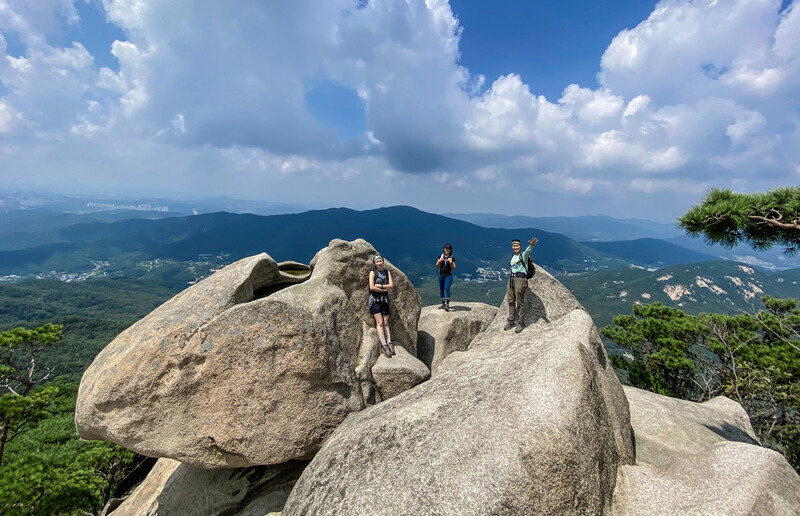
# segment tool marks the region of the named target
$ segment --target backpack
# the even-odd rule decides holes
[[[529,255],[525,264],[524,263],[526,270],[526,278],[529,279],[533,277],[536,271],[535,272],[535,267]]]

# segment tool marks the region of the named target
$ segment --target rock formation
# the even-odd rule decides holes
[[[537,272],[529,281],[529,289],[525,298],[526,312],[524,333],[528,335],[546,326],[574,310],[583,308],[571,292],[541,267],[537,266]],[[504,298],[496,316],[492,321],[486,331],[478,335],[471,341],[468,350],[451,352],[442,361],[437,369],[437,373],[448,371],[480,354],[494,351],[495,349],[506,346],[519,339],[513,331],[503,333],[502,329],[505,324],[508,314],[507,298]]]
[[[378,347],[367,335],[374,322],[367,310],[367,276],[376,250],[362,239],[351,242],[335,240],[313,258],[307,275],[297,274],[298,264],[290,263],[291,272],[285,272],[266,254],[240,260],[184,291],[126,330],[98,355],[82,377],[76,409],[76,425],[82,438],[110,440],[144,455],[173,458],[198,467],[211,468],[275,464],[312,456],[347,414],[365,408],[371,369],[370,356],[363,348]],[[414,355],[420,303],[418,294],[402,272],[388,264],[394,278],[392,330],[395,341]]]
[[[239,516],[262,516],[271,512],[279,513],[294,484],[306,465],[306,461],[294,461],[274,466],[259,466],[247,468],[210,470],[197,468],[171,459],[160,459],[142,484],[113,512],[113,516],[172,515],[190,514],[204,515],[235,514]]]
[[[381,355],[372,369],[372,375],[381,400],[387,400],[427,380],[431,375],[429,369],[419,360],[411,355],[401,346],[396,346],[396,354],[390,358]]]
[[[380,355],[373,319],[367,312],[367,277],[375,250],[367,242],[334,240],[306,266],[295,262],[276,263],[266,254],[241,260],[178,295],[121,334],[96,359],[81,381],[75,420],[82,437],[107,439],[149,456],[163,457],[145,481],[113,514],[183,514],[189,506],[194,514],[260,515],[282,510],[284,515],[361,515],[432,514],[442,515],[613,514],[800,514],[800,478],[779,454],[757,446],[747,415],[737,403],[720,397],[700,405],[620,386],[592,320],[571,293],[541,267],[528,285],[526,327],[520,334],[503,330],[508,311],[505,303],[498,309],[477,303],[458,304],[449,313],[429,307],[421,312],[419,297],[403,273],[387,264],[394,278],[392,332],[398,354],[389,359]]]
[[[670,398],[626,386],[625,391],[630,404],[631,419],[636,441],[636,465],[622,466],[619,471],[612,512],[618,516],[677,514],[773,515],[800,515],[800,478],[780,454],[755,445],[756,441],[746,413],[738,403],[721,396],[701,404]]]
[[[419,319],[417,345],[418,357],[431,370],[431,376],[437,376],[439,365],[446,356],[455,351],[466,351],[473,338],[485,330],[496,315],[498,309],[482,303],[454,303],[449,313],[439,309],[436,305],[423,308]]]
[[[529,327],[520,334],[502,331],[506,313],[499,313],[486,331],[477,337],[451,370],[372,408],[350,416],[337,429],[304,472],[287,501],[283,516],[340,514],[357,515],[422,514],[456,515],[515,514],[601,514],[609,511],[619,466],[634,463],[627,402],[590,317],[559,283],[543,271],[531,282]]]

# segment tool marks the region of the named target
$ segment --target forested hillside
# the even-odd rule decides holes
[[[658,301],[666,305],[680,308],[688,313],[713,312],[732,314],[744,311],[755,312],[760,306],[760,298],[766,295],[797,298],[800,293],[800,269],[777,272],[766,272],[743,264],[719,261],[710,261],[671,266],[653,272],[634,268],[597,272],[563,278],[562,281],[588,310],[599,327],[610,324],[615,315],[631,312],[632,305]]]

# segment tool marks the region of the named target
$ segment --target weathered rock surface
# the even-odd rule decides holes
[[[636,450],[636,464],[666,465],[678,458],[700,452],[719,442],[734,441],[757,445],[757,441],[746,412],[739,403],[724,397],[718,397],[704,403],[699,403],[667,397],[643,390],[626,386],[624,390],[629,403],[631,415],[631,424],[634,430]]]
[[[450,312],[438,309],[438,305],[423,307],[418,324],[417,356],[431,370],[431,376],[437,376],[439,364],[446,356],[455,351],[466,351],[473,338],[485,330],[498,312],[498,308],[482,303],[459,303],[452,303]]]
[[[800,514],[800,477],[779,453],[754,445],[756,441],[746,413],[739,403],[721,396],[701,404],[671,398],[626,386],[624,390],[629,401],[636,446],[636,465],[623,465],[619,470],[612,511],[616,515],[708,514],[749,515]]]
[[[76,425],[82,438],[110,440],[146,456],[173,458],[198,467],[213,468],[277,464],[313,455],[345,416],[366,406],[361,381],[355,370],[362,365],[361,376],[368,376],[372,363],[359,364],[368,330],[375,324],[367,309],[367,278],[376,250],[366,242],[334,240],[311,261],[312,276],[306,280],[296,264],[288,264],[293,271],[285,272],[266,254],[241,260],[174,297],[120,335],[101,352],[82,377],[76,409]],[[388,264],[394,279],[392,330],[394,340],[415,352],[417,319],[421,308],[418,294],[403,273]]]
[[[800,515],[800,477],[779,453],[761,447],[743,443],[722,441],[714,444],[700,452],[679,457],[667,465],[655,466],[647,464],[622,467],[619,473],[612,512],[616,515],[659,515],[670,514],[693,515],[747,515],[751,516]]]
[[[374,381],[382,400],[387,400],[421,383],[430,378],[431,374],[428,368],[419,360],[411,355],[401,346],[395,346],[396,354],[390,358],[381,355],[372,368],[372,374]]]
[[[537,272],[528,282],[529,288],[525,297],[526,313],[524,334],[534,333],[546,327],[551,323],[570,313],[574,310],[583,308],[570,291],[551,275],[542,268],[537,266]],[[517,337],[513,330],[503,333],[503,328],[506,322],[508,314],[507,296],[503,301],[496,315],[485,332],[476,336],[472,341],[466,351],[454,351],[447,355],[442,361],[437,369],[437,374],[451,370],[483,353],[487,353],[516,341]]]
[[[113,516],[200,515],[262,516],[270,512],[280,512],[294,484],[306,465],[307,461],[295,461],[273,466],[260,466],[238,469],[209,470],[197,468],[169,459],[160,459],[148,476],[120,506],[112,512]]]
[[[616,380],[590,316],[581,310],[574,310],[539,331],[517,334],[517,339],[450,372],[438,376],[387,401],[351,416],[337,429],[301,476],[285,505],[283,516],[337,514],[377,516],[404,514],[468,515],[601,514],[610,507],[618,466],[633,462],[627,405],[621,386]]]

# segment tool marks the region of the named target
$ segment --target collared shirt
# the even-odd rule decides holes
[[[525,265],[533,249],[533,246],[529,245],[523,252],[518,254],[516,253],[512,256],[510,264],[511,273],[526,273],[526,269]]]

